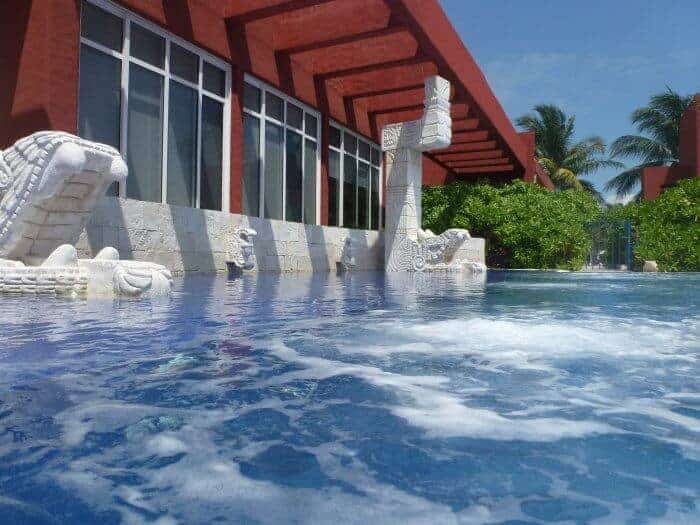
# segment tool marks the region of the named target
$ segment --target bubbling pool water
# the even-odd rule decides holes
[[[550,523],[700,523],[700,328],[698,322],[700,275],[571,274],[490,272],[487,284],[451,274],[395,277],[360,272],[343,276],[247,276],[232,282],[219,277],[197,277],[178,282],[172,299],[153,302],[4,299],[0,327],[0,523]]]

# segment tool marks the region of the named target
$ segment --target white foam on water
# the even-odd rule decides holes
[[[558,418],[528,419],[507,418],[494,411],[483,408],[471,408],[465,404],[467,400],[439,387],[447,383],[447,378],[439,376],[409,376],[387,372],[376,367],[361,365],[352,365],[319,357],[303,356],[279,341],[271,347],[271,352],[281,359],[303,365],[305,370],[276,376],[271,382],[286,382],[293,378],[322,379],[338,375],[350,375],[366,381],[377,386],[389,388],[408,398],[403,405],[386,407],[394,414],[405,419],[412,425],[423,429],[432,437],[466,437],[502,440],[548,441],[604,433],[620,432],[609,425],[591,421],[577,421]]]

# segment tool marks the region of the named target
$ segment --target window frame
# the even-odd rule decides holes
[[[287,220],[287,190],[286,185],[287,179],[286,152],[288,131],[296,133],[302,137],[302,198],[301,206],[302,212],[302,220],[300,224],[309,224],[320,225],[321,204],[320,199],[321,146],[321,134],[322,120],[321,113],[314,108],[290,96],[245,72],[244,82],[260,90],[260,111],[256,112],[242,104],[243,113],[258,119],[260,124],[259,129],[258,173],[259,193],[258,218],[265,218],[265,147],[266,127],[268,121],[283,129],[283,158],[282,219],[268,219],[272,220],[281,220],[285,222],[296,222]],[[315,220],[312,224],[304,221],[305,200],[306,196],[303,190],[306,175],[303,171],[305,165],[306,147],[306,140],[312,140],[316,145],[315,174]],[[266,93],[270,93],[283,100],[284,106],[283,122],[266,114]],[[289,103],[303,110],[301,130],[288,124],[288,107]],[[306,113],[316,118],[316,136],[310,135],[306,132]]]
[[[339,188],[338,193],[338,207],[337,214],[339,223],[337,227],[346,228],[352,228],[344,225],[344,198],[345,156],[348,155],[355,159],[356,171],[356,177],[359,172],[359,164],[362,163],[369,166],[370,172],[368,195],[369,193],[368,211],[370,223],[369,231],[381,231],[383,228],[382,220],[383,194],[383,163],[384,157],[383,152],[380,146],[371,140],[351,130],[334,120],[330,120],[329,125],[340,132],[340,147],[334,146],[329,141],[328,148],[340,154],[340,177],[338,183]],[[372,167],[378,169],[378,217],[375,217],[377,226],[376,229],[371,228],[371,171]],[[345,134],[353,136],[358,142],[355,152],[345,152]],[[369,160],[362,159],[359,154],[359,142],[364,142],[370,146],[370,155]],[[379,153],[379,164],[372,164],[372,149],[376,149]],[[355,206],[357,215],[359,208],[359,202],[356,198]]]
[[[222,104],[223,117],[222,142],[222,186],[221,211],[230,213],[230,153],[231,131],[231,97],[232,75],[231,66],[224,61],[125,8],[108,0],[83,0],[120,18],[122,22],[122,49],[120,53],[85,37],[80,29],[80,45],[84,45],[120,60],[121,70],[121,85],[119,151],[127,161],[128,150],[129,67],[132,63],[159,75],[163,80],[163,127],[161,161],[161,204],[167,204],[168,144],[169,93],[171,80],[196,91],[198,104],[197,109],[197,135],[196,140],[197,152],[194,208],[201,209],[201,200],[202,172],[201,168],[202,140],[202,113],[203,97],[207,97]],[[165,40],[164,68],[160,68],[131,55],[130,51],[131,37],[131,30],[133,23]],[[175,74],[170,71],[171,47],[174,44],[197,56],[198,62],[198,80],[196,84]],[[203,72],[205,62],[225,71],[225,89],[223,97],[203,88]],[[119,183],[118,197],[127,198],[126,186],[128,177],[126,183]]]

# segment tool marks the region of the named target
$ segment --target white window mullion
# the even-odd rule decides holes
[[[261,110],[259,130],[259,194],[259,217],[264,219],[265,213],[264,207],[265,201],[265,151],[266,125],[265,110],[266,112],[265,91],[261,89]]]
[[[121,95],[120,152],[123,158],[128,160],[128,111],[129,89],[129,62],[127,58],[130,52],[130,32],[131,24],[127,19],[123,25],[124,29],[123,56],[121,64]],[[122,198],[126,198],[126,184],[129,182],[120,182],[118,186],[118,195]]]
[[[203,60],[200,55],[198,62],[199,66],[197,92],[198,94],[197,99],[198,103],[197,112],[196,166],[195,193],[195,207],[200,209],[201,203],[201,165],[202,151],[201,147],[202,141],[202,114],[203,96],[202,92],[203,72]],[[222,190],[222,210],[223,208],[223,188]],[[225,151],[226,147],[221,149]]]
[[[315,224],[320,225],[321,223],[321,163],[322,143],[321,136],[323,123],[321,119],[317,119],[316,153],[315,174],[314,173],[315,181],[316,217]]]
[[[340,161],[339,163],[340,171],[338,198],[338,227],[345,227],[344,222],[344,168],[345,164],[344,139],[344,133],[340,132],[340,149],[339,153]]]
[[[162,204],[167,204],[167,188],[168,142],[169,108],[169,68],[170,46],[169,40],[165,41],[165,68],[164,89],[163,112],[163,125],[162,148],[161,199]]]
[[[283,116],[284,122],[282,126],[283,139],[282,158],[283,173],[282,174],[282,220],[285,221],[287,220],[286,215],[286,174],[287,170],[286,161],[287,128],[286,124],[287,120],[287,102],[288,101],[284,100],[283,105]]]

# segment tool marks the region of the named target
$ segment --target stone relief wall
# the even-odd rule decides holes
[[[142,261],[152,261],[165,265],[176,275],[191,272],[209,273],[226,271],[226,263],[233,260],[239,249],[241,228],[256,231],[253,247],[256,261],[256,270],[266,272],[293,272],[336,271],[337,263],[342,260],[346,239],[350,238],[356,263],[355,270],[375,270],[383,268],[383,235],[379,232],[294,223],[263,219],[235,214],[106,197],[100,200],[85,230],[81,235],[77,247],[81,256],[92,256],[105,246],[114,246],[122,256]]]

